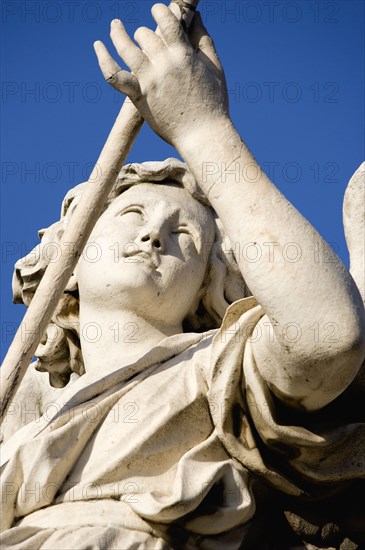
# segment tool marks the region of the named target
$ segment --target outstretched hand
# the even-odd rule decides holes
[[[184,31],[176,15],[163,4],[155,4],[152,9],[152,14],[158,26],[157,34],[146,27],[140,27],[136,32],[134,37],[140,48],[130,38],[120,20],[113,20],[111,24],[111,37],[118,54],[130,69],[131,73],[122,69],[110,55],[103,43],[97,40],[94,45],[100,67],[105,78],[114,88],[128,96],[154,131],[169,143],[177,147],[194,131],[194,127],[215,120],[228,117],[228,94],[223,70],[211,39],[203,25],[199,13],[195,14],[188,36]]]

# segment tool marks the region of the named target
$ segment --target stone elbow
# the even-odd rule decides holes
[[[341,317],[336,322],[324,324],[324,328],[327,335],[323,337],[320,347],[320,351],[326,359],[335,365],[337,361],[341,366],[345,362],[350,368],[351,364],[356,371],[356,365],[360,366],[365,358],[365,310],[361,303],[361,307],[354,307],[346,311],[343,311]]]
[[[365,312],[363,307],[360,311],[354,311],[353,319],[349,319],[342,338],[340,337],[340,348],[339,352],[347,356],[350,361],[352,357],[355,363],[362,364],[365,358]]]
[[[353,381],[358,373],[365,360],[365,334],[364,325],[359,326],[355,323],[339,341],[338,345],[333,347],[324,354],[323,361],[320,362],[319,369],[321,373],[322,392],[322,398],[325,397],[323,405],[328,403],[344,392]]]
[[[348,322],[346,330],[341,331],[337,339],[330,342],[323,342],[317,346],[312,357],[302,357],[300,362],[301,368],[296,369],[297,377],[292,379],[295,389],[291,392],[297,394],[299,405],[309,411],[317,410],[328,404],[345,391],[355,378],[365,361],[365,335],[364,324],[357,321],[353,323]]]

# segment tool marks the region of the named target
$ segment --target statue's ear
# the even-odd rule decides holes
[[[78,290],[78,286],[76,277],[74,273],[73,273],[70,278],[66,286],[65,291],[72,292]]]

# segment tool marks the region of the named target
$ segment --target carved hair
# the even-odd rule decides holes
[[[104,211],[108,208],[115,198],[133,185],[151,182],[158,184],[177,184],[183,187],[197,200],[211,211],[215,224],[215,238],[210,251],[207,270],[196,310],[184,321],[184,330],[202,331],[219,327],[226,310],[230,303],[250,294],[240,273],[230,244],[223,232],[222,225],[198,187],[196,181],[183,162],[171,158],[161,162],[150,162],[126,165],[121,171],[106,204]],[[84,372],[84,367],[79,338],[79,298],[76,278],[72,275],[49,325],[36,351],[37,360],[36,370],[49,372],[50,384],[55,387],[62,387],[67,384],[73,371],[81,376]],[[51,260],[52,252],[60,252],[59,242],[79,201],[82,191],[88,183],[83,183],[71,189],[63,200],[60,220],[46,229],[39,231],[41,242],[33,251],[16,263],[13,279],[13,288],[14,302],[29,305],[48,264]]]

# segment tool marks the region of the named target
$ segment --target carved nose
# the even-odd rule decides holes
[[[152,247],[157,249],[160,250],[161,250],[162,246],[160,238],[156,235],[151,233],[152,234],[147,234],[142,237],[141,240],[143,242],[150,242]]]

